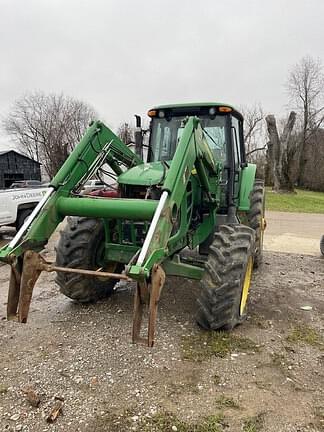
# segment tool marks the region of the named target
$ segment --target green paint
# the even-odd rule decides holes
[[[118,178],[118,184],[139,185],[144,185],[149,186],[158,184],[163,180],[166,168],[162,164],[161,162],[152,162],[139,165],[130,169],[122,174]]]
[[[254,164],[248,164],[248,166],[243,169],[241,174],[241,178],[239,198],[239,210],[242,211],[249,211],[250,207],[250,194],[253,188],[254,182],[255,181],[256,165]]]
[[[180,259],[175,258],[175,259],[165,259],[162,265],[165,272],[168,275],[184,277],[192,279],[200,280],[203,274],[204,268],[181,262]]]
[[[97,199],[81,197],[82,198],[68,198],[62,197],[58,199],[57,206],[57,210],[61,215],[82,216],[92,218],[126,219],[133,220],[151,220],[157,205],[158,201],[153,200],[131,199],[113,198],[115,199]]]
[[[189,117],[186,123],[182,133],[170,166],[161,189],[169,192],[169,196],[165,205],[165,209],[162,213],[157,225],[146,256],[146,260],[143,266],[146,270],[150,271],[154,263],[161,262],[171,253],[176,252],[175,241],[180,250],[188,244],[188,231],[191,221],[191,217],[188,218],[188,183],[193,175],[192,173],[195,168],[197,178],[203,189],[208,193],[206,205],[210,207],[212,215],[208,222],[214,221],[216,210],[216,198],[220,176],[218,166],[206,141],[197,117]],[[173,223],[172,219],[179,214],[179,208],[180,212],[179,228],[176,234],[172,236]],[[208,223],[204,226],[206,237],[215,228],[213,223]],[[210,190],[210,181],[213,177],[217,180],[213,182],[215,187],[214,191]]]
[[[136,155],[108,128],[101,121],[96,121],[91,125],[78,145],[65,162],[51,182],[51,185],[55,188],[55,192],[49,199],[46,204],[31,225],[28,231],[17,246],[13,250],[7,247],[0,249],[0,260],[7,262],[8,254],[13,254],[18,257],[23,254],[26,250],[31,249],[38,251],[42,249],[58,225],[63,219],[63,215],[59,213],[59,208],[58,203],[60,199],[68,197],[72,191],[84,177],[99,158],[106,145],[107,145],[105,152],[110,165],[115,170],[116,174],[120,174],[120,165],[122,164],[129,168],[144,162]]]
[[[106,253],[105,254],[105,259],[107,262],[112,261],[123,263],[128,263],[131,259],[136,253],[139,249],[139,246],[129,245],[106,243],[105,248]]]
[[[27,249],[42,250],[53,232],[66,215],[103,219],[105,232],[103,262],[115,261],[121,263],[130,264],[127,268],[128,275],[136,280],[142,280],[150,276],[150,272],[154,264],[161,263],[167,275],[175,275],[200,280],[204,268],[198,263],[181,262],[177,255],[184,247],[194,248],[198,246],[214,231],[217,220],[217,210],[220,205],[220,184],[223,166],[216,158],[205,137],[198,117],[193,116],[191,108],[199,106],[203,108],[225,106],[231,108],[231,113],[221,115],[242,117],[234,108],[226,104],[212,102],[199,104],[182,104],[156,107],[157,110],[166,109],[175,110],[180,109],[183,116],[188,115],[171,161],[165,162],[160,161],[145,163],[124,144],[112,131],[99,121],[93,123],[52,181],[55,191],[14,250],[4,246],[0,251],[0,260],[6,261],[9,255],[21,256]],[[140,197],[144,197],[146,187],[155,186],[155,193],[168,192],[168,197],[155,229],[142,265],[137,265],[135,255],[141,248],[158,204],[157,200],[122,197],[112,199],[84,197],[76,197],[74,193],[80,186],[102,156],[117,176],[117,180],[124,195],[134,186],[142,186]],[[238,209],[243,212],[249,210],[249,195],[253,185],[255,174],[255,166],[250,164],[241,172]]]

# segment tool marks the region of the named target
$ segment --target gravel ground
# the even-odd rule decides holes
[[[4,320],[9,271],[6,266],[0,267],[0,331],[1,349],[0,372],[0,431],[7,431],[195,431],[296,432],[324,430],[324,347],[323,343],[324,281],[324,260],[316,257],[280,253],[266,252],[263,266],[254,275],[247,321],[233,332],[229,341],[225,335],[214,333],[210,336],[198,328],[194,320],[199,284],[183,279],[169,278],[163,291],[160,303],[156,344],[154,348],[131,344],[132,298],[133,284],[125,285],[111,298],[93,305],[80,305],[72,302],[59,293],[52,274],[43,274],[36,285],[28,324],[22,325]],[[58,399],[64,400],[63,411],[52,425],[46,422],[46,417]],[[36,393],[41,400],[36,408],[26,399],[27,391]],[[217,347],[219,338],[224,345],[220,352]]]

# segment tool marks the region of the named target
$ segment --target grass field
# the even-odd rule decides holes
[[[314,192],[305,190],[297,189],[295,194],[278,194],[272,192],[271,188],[267,188],[266,195],[266,206],[267,210],[290,212],[320,213],[324,213],[324,193],[320,192]]]

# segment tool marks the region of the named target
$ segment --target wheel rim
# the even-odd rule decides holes
[[[262,215],[261,224],[261,229],[263,232],[266,228],[267,224],[265,217],[264,219],[264,215]]]
[[[264,232],[267,226],[267,222],[265,218],[265,194],[263,191],[263,201],[261,218],[260,225],[260,249],[262,249],[263,248]]]
[[[243,315],[246,305],[250,286],[251,282],[252,273],[253,265],[253,261],[252,257],[249,257],[246,271],[243,283],[242,294],[241,298],[240,311],[240,315]]]

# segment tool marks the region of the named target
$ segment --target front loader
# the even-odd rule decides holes
[[[231,329],[244,319],[253,266],[261,263],[264,226],[264,188],[262,182],[255,180],[256,165],[246,163],[243,139],[243,117],[232,106],[216,103],[158,106],[147,113],[151,118],[149,143],[144,147],[139,117],[137,117],[136,154],[100,121],[92,123],[84,136],[53,179],[46,194],[9,244],[0,250],[0,260],[11,266],[7,308],[7,318],[26,323],[34,285],[42,271],[57,272],[56,280],[62,293],[74,300],[82,302],[92,302],[112,294],[117,280],[136,281],[132,337],[134,342],[141,340],[141,325],[144,306],[148,304],[148,330],[146,343],[153,347],[158,303],[166,276],[171,275],[199,280],[201,289],[198,300],[197,321],[204,329]],[[56,249],[56,262],[48,262],[40,255],[54,231],[67,215],[67,220]],[[95,176],[106,183],[111,190],[109,196],[85,196],[81,193],[83,185]],[[146,162],[142,159],[143,153],[147,153]]]

